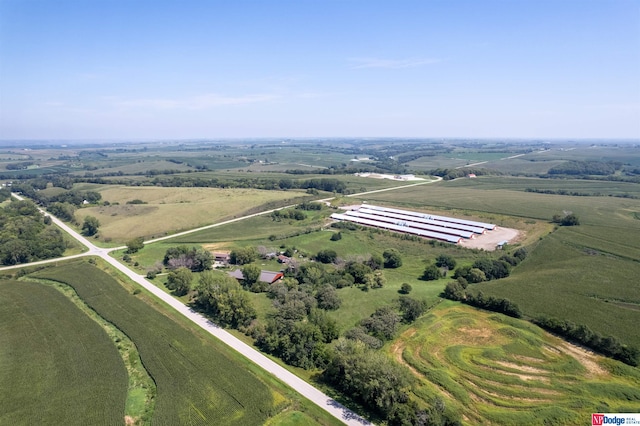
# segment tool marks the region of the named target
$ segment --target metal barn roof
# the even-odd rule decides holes
[[[463,239],[460,237],[442,233],[428,231],[416,228],[412,228],[407,226],[401,226],[394,224],[352,216],[344,214],[335,213],[330,216],[334,219],[348,221],[365,225],[407,233],[449,242],[454,244],[458,243]]]
[[[370,209],[381,211],[403,214],[420,217],[448,222],[480,227],[490,230],[495,229],[496,225],[482,222],[473,221],[442,216],[397,209],[378,206],[367,204],[366,207]]]
[[[482,227],[478,227],[432,219],[428,219],[421,217],[402,214],[371,209],[364,207],[360,207],[357,211],[370,214],[379,215],[383,215],[392,218],[407,220],[432,225],[459,230],[472,232],[477,234],[481,234],[485,233],[486,229]]]
[[[381,221],[382,222],[395,224],[400,226],[404,226],[442,233],[453,235],[469,239],[474,235],[474,233],[435,225],[422,223],[405,219],[411,217],[406,215],[404,220],[380,215],[364,213],[359,211],[349,211],[345,213],[350,216],[360,217],[366,219]]]

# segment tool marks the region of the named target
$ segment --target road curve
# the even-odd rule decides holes
[[[255,349],[240,340],[154,285],[143,276],[138,274],[107,254],[114,249],[103,249],[97,247],[73,229],[55,217],[40,209],[41,212],[50,216],[52,221],[88,248],[88,252],[77,255],[2,268],[0,270],[10,269],[32,265],[49,263],[69,259],[92,255],[98,256],[163,301],[175,310],[250,360],[275,376],[283,382],[345,424],[356,426],[372,424],[354,412],[343,406],[319,390],[290,372]],[[19,200],[25,199],[16,194],[11,194]],[[233,222],[241,219],[235,219],[227,222]]]

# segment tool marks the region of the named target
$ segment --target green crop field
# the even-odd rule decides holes
[[[27,424],[125,424],[125,400],[127,396],[127,371],[112,341],[102,328],[77,308],[61,293],[52,287],[34,283],[2,280],[0,286],[0,423],[6,425]]]
[[[592,412],[640,412],[640,372],[619,362],[595,355],[551,335],[525,321],[483,311],[447,301],[438,306],[404,332],[387,350],[390,355],[410,369],[417,382],[412,395],[418,400],[430,401],[437,396],[443,400],[448,410],[458,412],[466,424],[535,425],[558,424],[588,424]]]
[[[466,214],[509,226],[506,217],[515,216],[522,220],[549,221],[553,215],[571,211],[580,218],[581,226],[559,229],[540,241],[525,240],[525,244],[531,244],[529,257],[507,279],[479,284],[476,288],[488,294],[508,298],[517,303],[527,316],[545,314],[587,325],[598,333],[617,336],[624,342],[640,346],[636,325],[640,319],[640,282],[637,278],[640,273],[640,241],[637,237],[640,233],[640,200],[614,197],[585,197],[541,194],[523,192],[524,188],[537,185],[542,187],[581,191],[605,191],[608,183],[588,181],[552,181],[532,179],[499,178],[464,179],[384,193],[369,194],[366,198],[369,202],[413,208],[443,210],[458,214]],[[637,193],[638,184],[612,183],[609,187],[611,192]]]
[[[182,326],[140,299],[144,294],[133,295],[103,271],[87,263],[77,262],[62,267],[50,268],[33,273],[34,277],[56,280],[70,285],[87,304],[101,316],[127,334],[137,346],[142,362],[157,386],[157,394],[152,423],[169,424],[262,424],[272,414],[278,411],[274,406],[276,398],[271,389],[246,367],[247,361],[240,358],[223,345],[211,339],[205,339],[191,327]]]

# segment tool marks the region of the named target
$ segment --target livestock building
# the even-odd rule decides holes
[[[482,222],[473,221],[392,208],[364,204],[358,208],[348,211],[343,214],[339,213],[332,214],[331,218],[342,221],[346,221],[368,226],[404,233],[456,244],[465,239],[470,239],[489,231],[495,229],[496,225]]]

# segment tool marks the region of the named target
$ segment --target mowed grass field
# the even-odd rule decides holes
[[[253,425],[262,424],[272,414],[277,411],[275,404],[276,398],[271,389],[248,369],[245,361],[221,344],[210,339],[206,340],[192,329],[184,327],[147,303],[139,299],[145,297],[142,293],[135,295],[126,290],[105,272],[87,263],[77,262],[65,266],[45,269],[33,274],[34,277],[56,280],[70,285],[87,304],[101,316],[112,323],[130,337],[137,347],[143,364],[157,385],[157,395],[152,422],[160,424],[224,424]]]
[[[125,242],[135,237],[141,236],[147,238],[158,237],[179,231],[206,225],[245,214],[260,207],[266,208],[300,202],[304,194],[296,191],[272,191],[249,189],[185,188],[107,186],[101,187],[91,186],[92,190],[100,191],[103,200],[108,201],[111,205],[79,209],[76,213],[76,218],[81,224],[85,216],[94,216],[101,222],[99,232],[102,239],[109,238],[115,242]],[[125,204],[134,200],[140,200],[147,204]]]
[[[430,401],[435,397],[441,398],[448,409],[460,413],[465,424],[537,425],[585,424],[589,422],[591,413],[604,412],[640,412],[640,372],[619,362],[595,355],[551,335],[525,321],[479,310],[446,300],[408,329],[386,349],[392,357],[409,368],[417,381],[412,394],[417,400]]]
[[[529,256],[507,279],[482,283],[475,288],[487,294],[508,298],[517,303],[526,315],[532,317],[544,314],[586,325],[601,334],[617,336],[625,343],[640,346],[640,336],[637,331],[637,325],[640,320],[640,244],[640,200],[614,197],[580,197],[522,192],[522,184],[517,185],[517,190],[500,189],[500,180],[496,178],[480,179],[464,179],[384,193],[367,195],[368,202],[405,207],[446,211],[452,214],[467,214],[486,220],[496,219],[498,226],[502,224],[500,217],[515,216],[525,221],[534,220],[540,222],[549,221],[553,215],[571,211],[579,217],[581,226],[558,229],[549,235],[523,241],[530,246]],[[581,191],[581,182],[568,180],[563,187]],[[595,189],[601,184],[584,180],[584,187]],[[504,180],[505,186],[514,185],[514,178]],[[536,185],[528,180],[525,185]],[[548,181],[540,180],[542,186]]]
[[[32,424],[70,425],[93,424],[125,424],[125,402],[127,395],[127,371],[113,342],[101,327],[73,305],[66,297],[54,288],[36,283],[0,280],[0,425]]]

